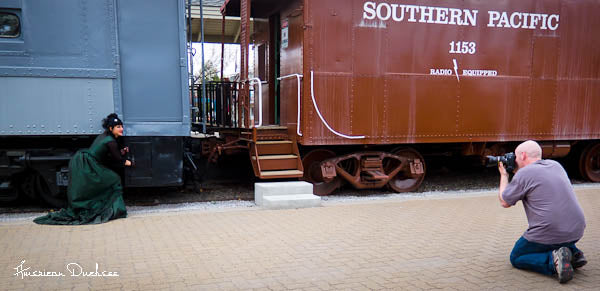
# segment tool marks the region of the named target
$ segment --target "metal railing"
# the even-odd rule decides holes
[[[302,136],[302,133],[300,128],[301,116],[301,80],[304,76],[300,74],[291,74],[289,75],[283,76],[278,78],[278,80],[282,80],[295,77],[297,81],[297,131],[296,131],[298,136]]]
[[[200,98],[202,95],[202,84],[198,84],[194,85],[191,98],[192,108],[192,123],[208,127],[227,128],[249,128],[262,126],[263,121],[262,82],[259,78],[254,78],[245,82],[229,82],[212,81],[206,82],[205,86],[206,98]],[[242,89],[244,83],[248,86],[249,94],[246,101],[242,100]]]
[[[202,84],[197,84],[193,86],[192,106],[192,122],[198,124],[204,124],[211,127],[217,127],[230,128],[237,127],[240,116],[239,111],[240,106],[239,93],[240,83],[236,82],[231,82],[211,81],[206,83],[206,98],[201,98],[202,94]]]
[[[254,96],[255,98],[254,102],[255,110],[256,112],[256,106],[258,106],[258,124],[254,123],[254,127],[261,127],[263,122],[263,113],[262,92],[262,81],[258,78],[254,78],[250,80],[251,89],[254,85],[258,85],[258,103],[256,100],[256,96]],[[253,91],[256,92],[256,90]]]

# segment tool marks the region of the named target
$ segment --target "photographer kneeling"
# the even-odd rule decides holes
[[[502,162],[497,163],[501,175],[500,180],[499,199],[502,206],[506,208],[514,205],[521,199],[527,217],[529,226],[523,235],[515,244],[510,256],[511,263],[515,268],[529,270],[548,275],[556,274],[560,283],[564,283],[572,279],[574,268],[579,268],[587,263],[582,251],[574,245],[582,238],[586,224],[583,213],[566,172],[558,162],[551,160],[541,160],[542,152],[540,145],[530,140],[519,145],[515,151],[517,171],[509,184],[509,175]]]

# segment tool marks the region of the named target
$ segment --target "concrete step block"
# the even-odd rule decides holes
[[[289,182],[267,182],[255,183],[255,203],[260,206],[262,206],[263,197],[272,196],[296,195],[298,194],[313,194],[313,185],[310,183],[302,181],[291,181]]]
[[[293,195],[267,196],[263,197],[262,206],[265,209],[291,209],[300,208],[317,207],[321,206],[321,197],[311,194],[297,194]]]

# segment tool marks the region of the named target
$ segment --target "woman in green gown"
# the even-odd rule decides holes
[[[69,162],[70,176],[67,195],[68,199],[67,208],[37,218],[33,221],[38,224],[69,225],[92,224],[104,223],[112,219],[127,217],[126,209],[122,194],[123,190],[121,183],[121,178],[117,172],[125,166],[131,166],[132,162],[123,158],[129,148],[120,148],[117,141],[123,134],[123,124],[116,114],[112,113],[105,118],[102,125],[106,132],[97,137],[89,149],[78,151]]]

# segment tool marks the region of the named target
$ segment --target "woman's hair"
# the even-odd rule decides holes
[[[105,130],[109,130],[110,127],[113,127],[117,125],[121,125],[123,124],[116,113],[112,113],[102,120],[102,126]]]

